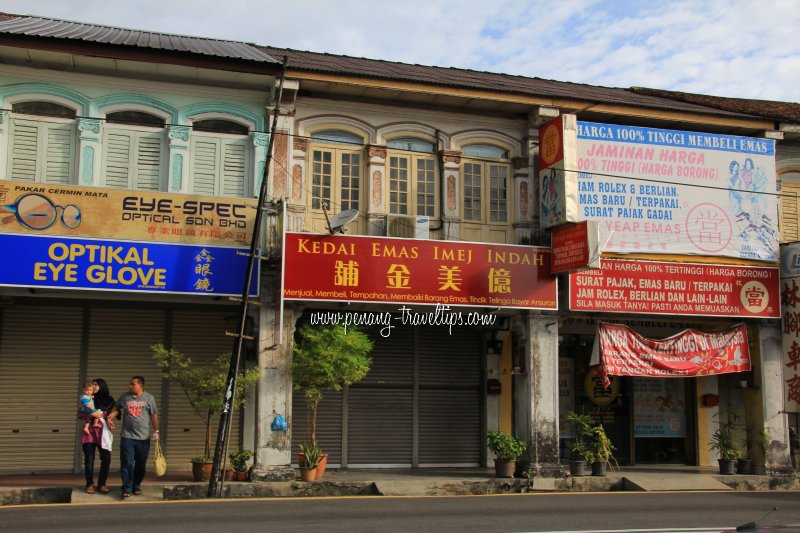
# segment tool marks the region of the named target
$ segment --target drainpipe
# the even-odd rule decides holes
[[[440,130],[436,129],[435,132],[436,146],[437,160],[439,172],[440,196],[440,205],[439,226],[434,228],[430,228],[430,231],[438,231],[444,227],[444,216],[445,188],[444,164],[443,151],[440,147],[441,140],[440,135]],[[443,240],[447,240],[447,235],[445,231]]]

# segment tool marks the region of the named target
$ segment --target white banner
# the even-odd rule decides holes
[[[623,253],[693,254],[773,261],[778,261],[778,207],[773,140],[671,130],[577,122],[577,167],[565,169],[567,174],[577,174],[577,189],[567,188],[566,194],[574,196],[578,212],[566,214],[566,221],[594,220],[599,222],[603,251]]]

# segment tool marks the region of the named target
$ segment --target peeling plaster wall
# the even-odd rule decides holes
[[[526,352],[527,379],[520,380],[519,409],[526,417],[518,428],[518,436],[525,438],[529,444],[528,454],[534,474],[546,475],[546,472],[556,473],[560,471],[559,456],[558,403],[558,319],[553,317],[526,318],[524,328],[527,335],[523,340]]]

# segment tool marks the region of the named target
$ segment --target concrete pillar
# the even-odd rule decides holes
[[[168,153],[169,166],[168,169],[168,180],[167,184],[169,192],[176,193],[189,192],[189,186],[188,180],[189,172],[189,161],[188,156],[191,128],[187,126],[182,126],[172,125],[168,127],[168,132],[167,136],[169,140]]]
[[[559,416],[558,359],[558,317],[519,317],[515,322],[515,330],[525,351],[527,379],[521,379],[516,383],[520,386],[517,409],[523,417],[517,429],[517,436],[527,440],[531,472],[532,476],[547,477],[563,477],[563,470],[559,461]]]
[[[101,158],[100,134],[101,128],[101,120],[95,119],[82,118],[78,120],[79,142],[78,183],[85,186],[97,185],[97,180],[100,174]]]
[[[443,208],[444,218],[447,222],[445,223],[443,240],[460,240],[460,234],[461,206],[460,200],[461,174],[461,153],[458,151],[451,151],[447,150],[442,153],[444,164],[444,196],[441,200]]]
[[[0,110],[0,169],[7,169],[8,152],[10,129],[9,112],[7,111]],[[6,176],[7,179],[13,179],[10,172]]]
[[[294,333],[296,312],[285,308],[282,325],[278,310],[272,305],[264,304],[259,315],[258,361],[263,374],[258,388],[255,435],[256,448],[253,478],[259,481],[292,481],[296,476],[291,464],[291,420],[292,402],[291,359],[292,340]],[[271,425],[277,413],[282,415],[288,424],[288,431],[272,431]]]
[[[760,388],[764,427],[768,435],[766,457],[761,460],[754,460],[754,465],[758,470],[761,465],[769,475],[784,475],[793,470],[790,454],[789,443],[789,428],[787,416],[784,411],[783,365],[782,334],[779,326],[770,324],[763,324],[758,326],[758,335],[761,358],[760,365]]]
[[[366,179],[362,182],[367,188],[368,193],[367,202],[368,221],[367,234],[381,236],[386,235],[386,217],[387,209],[385,200],[387,183],[386,172],[386,165],[387,151],[386,147],[371,145],[367,147],[368,160]]]

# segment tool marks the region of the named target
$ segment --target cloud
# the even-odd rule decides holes
[[[410,0],[398,1],[375,0],[367,5],[360,0],[296,0],[292,2],[253,0],[171,0],[140,0],[126,3],[95,0],[4,0],[4,10],[156,31],[247,41],[261,44],[410,63],[481,70],[615,87],[644,86],[735,97],[796,101],[800,78],[800,42],[793,33],[800,24],[800,10],[794,0],[688,0],[653,2],[630,0],[575,0],[556,2],[549,0]]]

